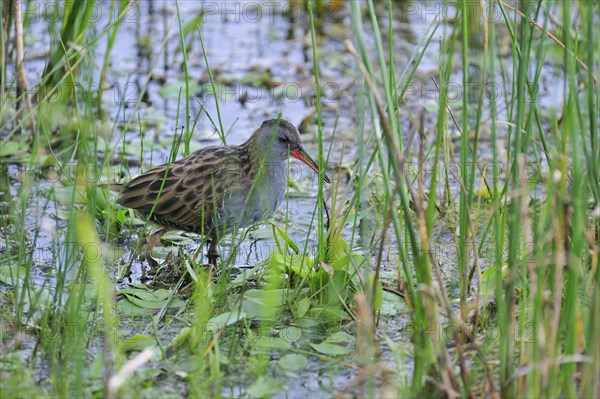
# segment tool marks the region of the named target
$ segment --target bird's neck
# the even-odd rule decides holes
[[[243,167],[247,165],[247,170],[251,178],[259,183],[263,183],[280,184],[285,183],[285,179],[287,175],[286,159],[274,159],[265,155],[266,149],[261,149],[254,137],[252,137],[240,146],[241,155],[240,159]]]

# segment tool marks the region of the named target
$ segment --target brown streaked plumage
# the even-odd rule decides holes
[[[285,120],[266,120],[246,142],[240,145],[212,146],[196,151],[186,158],[154,168],[128,182],[123,186],[119,200],[119,205],[134,209],[163,228],[151,236],[144,256],[151,262],[150,253],[165,232],[172,229],[194,232],[208,237],[211,242],[208,254],[210,263],[215,263],[218,257],[218,242],[220,238],[236,229],[249,226],[262,220],[271,215],[283,198],[287,181],[286,163],[289,155],[300,160],[318,173],[318,165],[303,149],[298,131],[293,124]],[[329,179],[325,174],[324,180],[329,183]]]

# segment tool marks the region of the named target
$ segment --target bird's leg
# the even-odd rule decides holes
[[[152,258],[151,254],[154,247],[159,243],[161,238],[167,231],[167,229],[161,229],[151,234],[151,236],[149,237],[147,245],[144,251],[140,254],[142,259],[148,261],[152,268],[158,265],[157,261]]]
[[[217,239],[213,239],[210,244],[207,257],[208,257],[208,260],[209,264],[213,265],[217,265],[217,263],[219,258],[218,241]]]

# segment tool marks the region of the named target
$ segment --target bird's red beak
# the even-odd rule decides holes
[[[292,157],[296,158],[311,168],[314,172],[319,173],[319,169],[318,165],[305,151],[301,146],[300,148],[292,150],[291,153]],[[331,183],[329,177],[324,173],[324,182]]]

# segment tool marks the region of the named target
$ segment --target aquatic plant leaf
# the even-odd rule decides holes
[[[310,299],[307,297],[305,297],[299,300],[296,309],[296,316],[297,318],[301,318],[305,316],[310,307]]]
[[[165,234],[161,239],[161,240],[181,246],[189,245],[193,245],[198,241],[191,237],[188,233],[181,231],[170,231]]]
[[[0,266],[0,282],[10,286],[13,286],[19,282],[23,282],[26,272],[26,267],[8,263],[10,264]]]
[[[243,299],[241,307],[243,311],[251,315],[262,318],[273,318],[279,311],[279,307],[284,303],[284,290],[280,289],[266,290],[250,289],[244,293]]]
[[[278,226],[274,224],[273,225],[277,232],[281,237],[284,241],[286,245],[290,247],[296,254],[300,254],[300,249],[296,243],[292,240],[286,232]]]
[[[342,257],[347,257],[347,255],[350,251],[347,243],[338,233],[331,236],[328,241],[328,245],[326,249],[326,254],[325,258],[329,263],[334,264]]]
[[[379,310],[381,316],[393,316],[399,313],[399,312],[406,311],[406,305],[403,299],[399,296],[391,292],[383,291],[383,298],[381,306]]]
[[[74,186],[65,186],[63,187],[54,187],[42,190],[42,192],[46,197],[56,201],[62,204],[66,204],[71,205],[72,203],[79,204],[87,204],[87,198],[84,186],[72,187]],[[73,190],[75,190],[74,196],[73,194]]]
[[[117,301],[117,312],[122,315],[129,316],[150,315],[155,312],[155,310],[147,309],[137,306],[130,301],[124,298],[124,299]]]
[[[313,275],[310,281],[310,286],[311,292],[321,304],[340,305],[340,301],[348,302],[350,299],[352,291],[351,277],[348,272],[341,270],[334,270],[332,275],[329,275],[326,271],[322,270]]]
[[[324,322],[338,322],[342,320],[346,320],[350,319],[347,313],[338,307],[336,306],[328,306],[324,307],[315,307],[309,310],[307,314],[315,318],[320,318]]]
[[[498,266],[495,265],[488,268],[481,273],[480,283],[481,287],[481,294],[483,303],[487,303],[489,298],[494,295],[496,288],[496,282],[497,280],[496,275]],[[502,269],[502,274],[503,278],[506,278],[508,274],[508,269],[505,265]]]
[[[346,253],[343,255],[335,259],[331,264],[332,268],[336,270],[341,270],[351,272],[355,272],[355,266],[359,268],[363,265],[365,261],[365,257],[361,254],[354,252],[350,254]]]
[[[210,319],[207,324],[216,326],[218,328],[223,328],[221,327],[232,325],[236,323],[241,320],[243,320],[248,316],[245,312],[237,310],[225,312],[218,315]]]
[[[248,396],[254,398],[259,398],[270,397],[277,393],[279,390],[283,388],[282,384],[276,382],[274,378],[269,376],[260,376],[257,381],[252,384],[249,388],[247,392]]]
[[[17,156],[25,154],[27,152],[28,146],[24,140],[12,140],[10,141],[6,141],[2,143],[2,146],[0,146],[0,157]]]
[[[346,332],[344,331],[338,331],[328,336],[324,342],[331,343],[349,343],[354,342],[354,337]]]
[[[277,362],[278,366],[286,370],[291,371],[295,371],[300,370],[306,367],[308,363],[308,359],[303,355],[297,354],[291,353],[293,354],[287,354],[281,357]]]
[[[256,348],[262,351],[281,350],[291,350],[291,343],[287,340],[280,337],[262,335],[257,340],[256,338],[254,343]]]
[[[316,351],[323,354],[333,356],[341,355],[345,355],[350,353],[354,350],[340,345],[324,342],[319,344],[310,343],[309,345]]]
[[[275,268],[283,272],[292,272],[296,274],[301,277],[306,277],[310,273],[312,261],[308,256],[302,255],[285,255],[277,251],[272,253],[269,259],[268,263],[270,267]]]
[[[299,327],[295,326],[289,326],[284,328],[279,331],[279,336],[283,339],[289,342],[297,342],[302,336],[302,331]]]
[[[259,227],[258,227],[250,233],[252,239],[259,240],[271,240],[275,237],[273,235],[273,231],[272,227],[271,227],[263,225]]]
[[[122,344],[122,349],[126,352],[137,351],[142,350],[148,347],[156,345],[156,341],[153,337],[145,335],[140,334],[136,334],[131,337],[125,340]]]
[[[189,337],[193,330],[191,327],[183,327],[179,332],[171,341],[168,346],[169,348],[174,349],[178,348],[179,347],[183,344],[187,342],[188,342]]]
[[[171,298],[172,294],[169,290],[163,289],[152,291],[142,285],[141,286],[145,288],[129,288],[118,291],[118,294],[126,297],[117,303],[120,304],[124,301],[128,301],[133,305],[137,307],[153,311],[159,310],[166,306],[169,308],[180,308],[185,306],[185,302],[178,298]],[[123,304],[122,306],[127,306]]]
[[[169,290],[161,289],[153,291],[148,288],[142,284],[137,284],[131,288],[126,288],[118,291],[118,294],[134,296],[148,301],[163,301],[169,298],[170,294]]]
[[[239,79],[239,83],[246,85],[251,85],[256,87],[267,86],[272,86],[273,78],[269,70],[265,69],[260,70],[252,70],[245,74]]]
[[[182,96],[185,96],[185,82],[176,82],[176,83],[164,85],[158,91],[160,96],[166,99],[178,99],[180,91]],[[201,88],[199,84],[196,81],[192,80],[189,83],[189,91],[190,97],[195,95]]]
[[[230,288],[242,285],[248,281],[249,280],[254,279],[256,278],[256,274],[263,268],[262,264],[260,264],[250,269],[246,269],[242,270],[240,274],[229,284]]]

